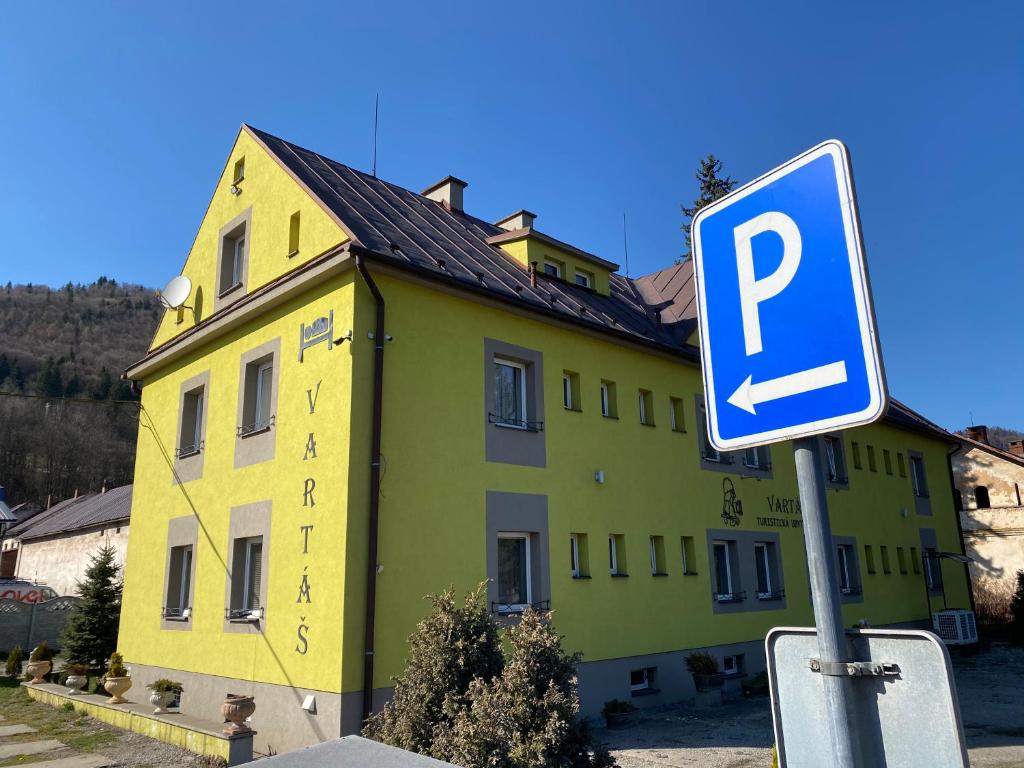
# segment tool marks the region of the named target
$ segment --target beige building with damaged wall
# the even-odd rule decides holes
[[[952,466],[967,555],[974,559],[971,568],[975,595],[979,610],[984,610],[984,601],[990,597],[1008,597],[1015,587],[1017,570],[1024,570],[1024,456],[1024,440],[1011,441],[1007,452],[990,445],[986,426],[970,427],[961,437],[961,448],[952,455]]]
[[[123,570],[127,549],[132,493],[132,485],[126,485],[99,493],[80,496],[59,503],[12,528],[7,535],[11,545],[17,544],[17,556],[13,577],[44,584],[55,590],[59,596],[77,594],[76,583],[83,579],[93,557],[106,543],[114,547],[116,564]]]

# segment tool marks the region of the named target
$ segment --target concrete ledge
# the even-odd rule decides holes
[[[107,696],[93,694],[69,695],[65,687],[52,684],[33,685],[22,683],[31,698],[55,707],[71,702],[76,710],[108,724],[164,742],[201,755],[222,758],[228,767],[250,762],[253,757],[253,738],[255,731],[230,736],[221,732],[222,723],[214,723],[178,713],[152,714],[153,706],[131,702],[115,705],[107,703]]]

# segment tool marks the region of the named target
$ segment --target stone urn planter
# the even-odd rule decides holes
[[[168,709],[174,701],[176,695],[174,691],[153,691],[149,698],[150,703],[155,707],[153,714],[163,714],[168,712]]]
[[[52,665],[51,661],[47,660],[35,661],[30,660],[26,666],[26,671],[31,677],[30,684],[40,684],[45,682],[44,677],[50,672]]]
[[[73,674],[69,674],[64,681],[68,691],[68,694],[73,696],[82,694],[82,689],[87,683],[88,679],[86,675]]]
[[[224,734],[232,735],[247,732],[251,729],[243,722],[254,713],[255,709],[254,697],[250,696],[243,696],[229,695],[222,704],[221,709],[222,716],[231,723],[223,729]]]
[[[127,703],[123,696],[132,686],[132,679],[126,676],[124,677],[107,677],[104,682],[104,688],[111,696],[106,703],[115,704],[122,704]]]

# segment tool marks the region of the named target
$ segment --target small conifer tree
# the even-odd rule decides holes
[[[6,662],[6,672],[9,677],[14,678],[21,676],[23,665],[23,651],[20,645],[15,645],[8,655]]]
[[[463,607],[458,607],[452,590],[428,598],[433,604],[433,611],[419,623],[416,630],[409,638],[409,655],[405,672],[395,680],[394,696],[382,711],[369,719],[364,730],[364,735],[407,750],[443,759],[448,757],[435,748],[435,734],[449,729],[456,716],[467,706],[467,691],[474,678],[490,679],[501,672],[502,658],[498,628],[486,605],[486,582],[466,596]]]
[[[82,601],[71,613],[61,638],[61,655],[69,662],[98,666],[116,649],[121,602],[122,586],[118,567],[115,562],[116,551],[108,542],[91,559],[91,563],[85,573],[85,579],[77,584],[78,594]]]
[[[712,153],[700,161],[700,166],[695,176],[699,183],[699,196],[690,207],[681,206],[682,213],[687,218],[682,227],[684,234],[686,250],[684,257],[692,256],[692,241],[691,236],[692,220],[696,213],[704,207],[727,194],[736,186],[736,182],[727,176],[723,178],[718,177],[722,167],[722,161],[718,160]]]
[[[581,654],[566,655],[562,649],[560,636],[555,632],[547,614],[528,609],[522,616],[520,623],[508,631],[508,649],[502,674],[489,682],[481,679],[474,680],[469,693],[470,706],[459,714],[450,733],[444,738],[451,741],[449,760],[467,768],[532,768],[536,766],[555,766],[567,768],[606,768],[616,764],[606,750],[589,746],[585,725],[577,720],[580,706],[576,670]]]

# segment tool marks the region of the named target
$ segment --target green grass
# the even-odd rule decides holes
[[[35,728],[37,732],[5,738],[5,743],[34,741],[46,739],[57,739],[72,749],[81,752],[89,752],[110,744],[118,739],[118,733],[81,712],[69,711],[32,700],[16,680],[0,676],[0,713],[6,717],[5,725],[21,723]],[[33,756],[0,761],[0,768],[37,762],[48,756]]]

